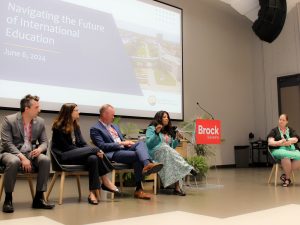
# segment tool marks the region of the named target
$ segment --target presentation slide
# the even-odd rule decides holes
[[[112,104],[116,109],[116,114],[125,116],[144,117],[153,117],[156,111],[161,110],[169,111],[172,119],[183,119],[182,60],[182,10],[158,2],[145,0],[103,0],[99,1],[89,0],[0,0],[0,107],[19,108],[19,99],[29,93],[40,96],[43,110],[58,111],[63,103],[74,102],[78,104],[82,113],[98,113],[99,106],[106,103]]]

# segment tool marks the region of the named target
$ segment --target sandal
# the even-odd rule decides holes
[[[184,193],[182,189],[177,190],[175,189],[174,188],[173,194],[175,195],[182,196],[186,196],[185,191]]]
[[[284,184],[283,182],[282,187],[288,187],[291,183],[291,179],[285,179]]]
[[[280,180],[284,182],[285,182],[286,178],[286,174],[282,174],[280,177]]]

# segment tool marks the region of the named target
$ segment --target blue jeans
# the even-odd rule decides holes
[[[129,147],[131,148],[125,148],[121,150],[115,151],[111,159],[113,161],[120,163],[128,164],[132,164],[134,169],[135,179],[137,185],[141,183],[142,179],[142,172],[143,168],[145,165],[145,161],[149,161],[150,157],[148,153],[148,150],[144,142],[139,142]]]

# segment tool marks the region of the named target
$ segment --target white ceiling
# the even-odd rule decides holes
[[[259,0],[219,0],[228,4],[241,14],[244,15],[252,21],[254,22],[257,18],[259,9],[260,8],[259,4]],[[295,6],[297,2],[300,2],[300,0],[287,0],[287,10],[288,12]]]

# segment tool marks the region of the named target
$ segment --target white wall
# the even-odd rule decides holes
[[[255,79],[254,88],[256,89],[255,94],[255,110],[256,126],[261,136],[277,125],[278,117],[278,103],[277,80],[278,77],[288,75],[295,74],[300,72],[300,44],[299,21],[300,21],[299,14],[299,2],[288,14],[284,27],[280,35],[273,43],[269,44],[264,42],[263,44],[258,42],[255,43],[254,53],[255,63],[255,73],[254,75]]]
[[[225,141],[218,149],[217,160],[217,164],[234,164],[234,145],[241,145],[248,144],[248,135],[251,131],[255,133],[254,120],[253,75],[253,44],[254,36],[251,29],[251,23],[244,17],[237,13],[227,5],[220,2],[192,0],[184,1],[164,1],[183,8],[183,26],[184,30],[183,37],[184,59],[184,82],[185,120],[199,114],[199,110],[196,105],[197,101],[215,116],[215,118],[222,120],[222,135]]]
[[[257,95],[256,88],[263,92],[263,86],[259,87],[253,85],[255,78],[253,75],[255,71],[261,71],[259,66],[254,67],[254,63],[259,64],[259,60],[254,55],[255,49],[261,49],[260,41],[255,42],[255,38],[251,28],[251,23],[249,20],[235,12],[230,6],[215,0],[164,0],[164,2],[177,6],[183,9],[183,17],[184,81],[184,98],[185,120],[190,119],[202,113],[196,105],[197,101],[218,119],[222,120],[222,135],[225,140],[223,144],[217,147],[217,159],[216,164],[221,165],[230,164],[234,164],[234,145],[241,145],[248,144],[248,133],[252,131],[256,134],[256,126],[260,127],[255,121],[255,117],[264,114],[256,106],[264,105],[264,102],[256,101]],[[88,129],[96,120],[97,116],[81,116],[80,122],[85,138],[89,138]],[[47,132],[50,138],[51,133],[50,128],[53,120],[54,114],[43,114],[47,124]],[[123,121],[137,122],[139,126],[145,128],[148,124],[150,120],[141,120],[123,119]],[[0,120],[5,115],[12,112],[0,110]],[[260,128],[257,130],[264,130]]]

